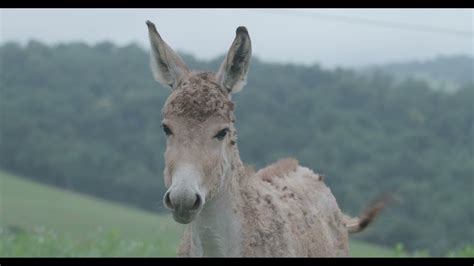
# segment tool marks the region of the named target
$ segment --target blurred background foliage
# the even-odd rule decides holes
[[[474,93],[472,57],[439,58],[424,64],[387,65],[372,69],[325,69],[318,65],[273,64],[253,59],[248,78],[248,85],[235,96],[239,148],[242,160],[258,169],[280,158],[290,156],[297,158],[301,164],[325,175],[327,182],[344,211],[356,216],[373,198],[385,191],[393,191],[397,200],[386,209],[370,229],[354,238],[388,246],[403,243],[400,253],[410,250],[424,250],[434,255],[444,255],[451,250],[471,250],[474,237],[473,179],[474,175]],[[31,40],[25,47],[11,41],[0,46],[1,67],[0,144],[0,169],[58,187],[129,205],[152,212],[162,212],[161,199],[165,190],[162,178],[165,138],[160,127],[162,106],[170,91],[154,81],[149,68],[148,52],[133,44],[120,47],[106,41],[93,46],[82,43],[68,43],[51,46]],[[208,61],[201,61],[185,53],[182,58],[194,69],[216,71],[224,56]]]

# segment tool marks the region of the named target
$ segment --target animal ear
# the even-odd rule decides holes
[[[151,55],[150,60],[151,68],[154,78],[159,82],[165,85],[170,86],[173,90],[176,85],[179,78],[188,73],[189,73],[189,69],[179,55],[170,48],[163,40],[157,31],[155,25],[150,21],[145,21],[148,27],[149,37],[151,45]]]
[[[236,36],[230,48],[226,57],[221,65],[217,74],[217,79],[229,93],[235,93],[241,90],[246,85],[246,79],[249,68],[251,56],[251,42],[249,34],[246,28],[241,26],[236,29]]]

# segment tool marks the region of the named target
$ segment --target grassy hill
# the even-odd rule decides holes
[[[59,189],[20,178],[4,172],[0,172],[0,256],[146,256],[163,257],[174,256],[179,239],[184,226],[174,222],[170,216],[164,216],[146,212],[129,207],[108,202],[85,195]],[[393,250],[354,240],[351,244],[351,255],[362,257],[395,256]]]

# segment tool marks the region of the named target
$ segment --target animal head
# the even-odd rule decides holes
[[[235,38],[224,60],[216,73],[196,71],[190,70],[182,59],[163,40],[152,22],[147,21],[151,50],[151,68],[154,78],[160,83],[171,88],[171,92],[162,110],[163,121],[162,126],[167,138],[167,145],[165,153],[165,160],[164,179],[167,190],[163,199],[165,207],[172,211],[174,219],[180,223],[190,223],[225,184],[227,175],[231,169],[231,162],[238,153],[236,145],[236,131],[234,125],[234,105],[231,100],[231,95],[241,90],[245,84],[251,57],[251,42],[247,29],[243,27],[237,27]]]

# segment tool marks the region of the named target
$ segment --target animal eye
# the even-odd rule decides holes
[[[163,129],[163,130],[167,137],[168,136],[172,134],[172,132],[168,126],[164,124],[162,125]]]
[[[227,128],[223,129],[217,133],[214,137],[215,138],[217,138],[219,140],[223,140],[229,130],[230,129]]]

